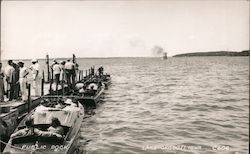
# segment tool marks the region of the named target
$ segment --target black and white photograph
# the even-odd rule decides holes
[[[1,27],[0,46],[0,153],[7,154],[114,154],[249,154],[249,108],[250,14],[250,0],[244,0],[66,0],[0,0],[0,23]]]

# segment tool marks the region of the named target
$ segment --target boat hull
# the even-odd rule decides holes
[[[80,130],[83,118],[84,118],[84,107],[79,102],[79,108],[82,108],[81,109],[77,115],[77,117],[74,121],[74,125],[69,128],[67,134],[65,138],[61,140],[57,140],[59,139],[55,137],[51,137],[45,138],[47,137],[42,137],[32,136],[22,137],[18,140],[14,139],[16,140],[9,141],[3,152],[4,153],[32,153],[51,153],[70,154],[79,151],[79,144]],[[33,114],[36,111],[34,110],[29,114],[20,122],[19,127],[22,128],[26,120],[30,118]],[[18,127],[15,131],[15,132],[18,131]]]

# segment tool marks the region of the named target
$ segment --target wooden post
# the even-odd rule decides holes
[[[41,96],[45,95],[44,94],[44,78],[42,78],[41,93]]]
[[[52,84],[54,81],[54,77],[53,68],[51,68],[51,76]]]
[[[44,94],[44,86],[45,78],[44,69],[42,73],[42,78],[41,91],[41,96],[45,95]]]
[[[56,80],[56,93],[58,96],[58,82]]]
[[[28,106],[28,114],[31,110],[31,106],[30,108],[31,102],[31,87],[29,83],[28,86],[28,102],[27,100]]]
[[[83,80],[84,76],[84,71],[82,69],[81,76],[81,80]]]
[[[62,95],[64,95],[64,79],[65,73],[63,69],[62,72],[63,70],[62,77],[61,85],[62,89]]]
[[[73,54],[72,61],[75,65],[76,62],[76,58],[75,54]]]
[[[49,85],[50,83],[49,90],[49,94],[52,94],[52,80],[50,79]]]
[[[63,79],[61,83],[62,85],[61,84],[62,89],[62,95],[64,95],[64,81]]]
[[[50,72],[49,59],[49,55],[47,53],[46,57],[47,71],[47,83],[51,82],[50,81]]]
[[[81,70],[79,70],[78,73],[78,78],[79,80],[78,81],[82,80],[81,79]]]

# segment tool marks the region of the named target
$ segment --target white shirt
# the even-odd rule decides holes
[[[32,65],[31,64],[30,68],[32,71],[33,77],[35,78],[36,73],[38,70],[38,75],[37,76],[38,78],[42,77],[42,73],[41,75],[42,72],[40,68],[40,65],[37,63],[36,63]]]
[[[60,65],[58,64],[54,64],[53,67],[53,73],[56,74],[60,74],[61,70]]]
[[[20,67],[20,71],[19,74],[20,78],[24,78],[24,75],[26,79],[28,73],[29,73],[27,68],[26,67],[22,67],[21,69]]]
[[[65,69],[72,70],[74,66],[74,63],[70,62],[66,62],[65,65]]]
[[[5,76],[10,78],[14,70],[15,70],[13,66],[7,65],[5,68],[4,72]]]

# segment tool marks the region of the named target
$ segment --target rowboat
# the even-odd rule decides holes
[[[43,105],[38,106],[38,107],[30,112],[20,123],[14,133],[20,130],[25,128],[25,121],[32,118],[34,122],[32,128],[43,132],[47,132],[43,134],[48,134],[47,130],[50,126],[51,122],[51,118],[57,118],[60,122],[63,129],[64,134],[61,136],[49,135],[28,135],[11,138],[5,148],[3,153],[60,153],[64,154],[79,153],[79,143],[78,145],[80,134],[80,129],[81,125],[84,115],[84,107],[78,102],[68,104],[65,106],[57,107],[61,105],[60,101],[56,101],[59,103],[51,102],[50,99],[44,99],[44,102],[41,102]]]
[[[102,95],[105,89],[105,84],[95,79],[82,83],[77,83],[76,86],[74,95],[78,96],[78,101],[81,102],[85,109],[95,109],[98,103],[100,102],[101,98]]]

